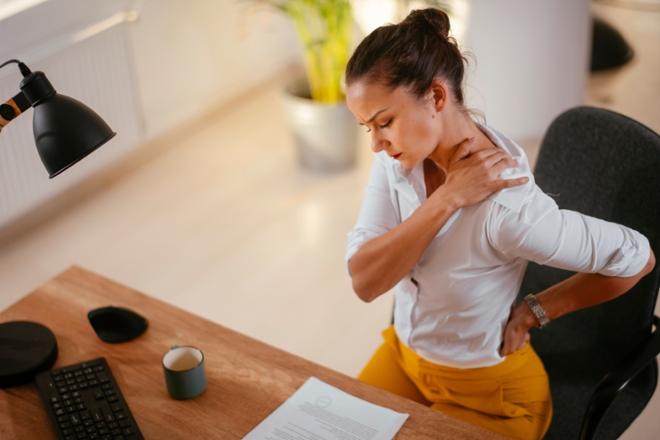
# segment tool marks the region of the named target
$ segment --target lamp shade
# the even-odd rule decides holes
[[[116,135],[105,121],[91,109],[82,103],[70,97],[57,93],[45,76],[42,72],[34,72],[25,77],[21,83],[21,90],[34,109],[33,130],[35,141],[39,155],[51,179],[85,157]]]
[[[116,134],[95,112],[82,103],[65,95],[56,94],[34,106],[33,129],[36,146],[40,157],[51,179],[62,172],[101,146]]]

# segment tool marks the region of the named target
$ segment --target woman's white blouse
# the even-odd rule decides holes
[[[502,173],[501,178],[530,177],[527,184],[499,191],[480,203],[457,210],[439,231],[410,273],[393,287],[395,302],[395,328],[400,340],[424,358],[439,364],[461,368],[470,368],[494,365],[503,360],[498,351],[511,306],[518,293],[528,261],[578,272],[598,273],[609,276],[629,277],[641,272],[649,257],[650,249],[647,238],[630,228],[564,209],[559,209],[556,203],[536,185],[525,153],[516,143],[489,127],[480,124],[481,129],[500,148],[517,160],[518,166]],[[357,223],[348,235],[346,263],[364,243],[392,229],[412,214],[427,199],[422,164],[407,172],[383,151],[375,155],[371,174]]]

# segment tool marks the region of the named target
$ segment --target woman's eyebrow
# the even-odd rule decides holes
[[[389,107],[382,109],[378,111],[365,123],[360,123],[360,125],[364,125],[364,124],[372,122],[378,115],[388,109]]]

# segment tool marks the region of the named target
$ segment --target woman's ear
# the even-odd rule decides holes
[[[433,79],[429,93],[433,100],[433,105],[435,110],[439,112],[443,110],[447,102],[449,90],[448,89],[445,82],[438,78]]]

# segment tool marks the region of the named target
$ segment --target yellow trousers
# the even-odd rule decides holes
[[[383,331],[384,342],[357,378],[361,381],[416,401],[448,415],[485,428],[510,438],[521,439],[541,439],[548,429],[552,416],[552,404],[547,374],[540,359],[529,344],[509,355],[499,364],[488,367],[461,369],[434,364],[422,358],[398,339],[392,326]]]

